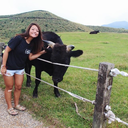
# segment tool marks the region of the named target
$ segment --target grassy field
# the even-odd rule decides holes
[[[57,128],[91,128],[92,126],[94,109],[94,105],[87,102],[82,101],[72,97],[68,94],[60,90],[61,98],[55,98],[53,91],[53,87],[50,86],[43,83],[41,83],[38,89],[39,91],[39,98],[32,98],[32,94],[34,87],[34,78],[32,78],[32,87],[29,88],[25,87],[26,76],[25,75],[21,98],[20,100],[22,105],[26,106],[38,119],[43,121],[47,125],[54,126]],[[115,68],[117,68],[121,71],[128,72],[128,34],[110,33],[100,33],[96,35],[91,35],[87,33],[83,32],[74,32],[70,33],[66,32],[67,33],[58,33],[61,37],[65,45],[66,44],[70,44],[75,45],[75,50],[80,49],[84,51],[83,55],[77,58],[71,58],[71,65],[96,69],[100,68],[99,67],[99,62],[109,62],[115,64]],[[76,94],[90,100],[95,100],[97,86],[97,82],[98,72],[91,71],[79,69],[74,68],[70,67],[65,74],[64,79],[60,84],[59,82],[59,87]],[[111,94],[110,105],[115,115],[123,121],[128,122],[128,82],[128,78],[120,75],[114,77],[113,82]],[[126,128],[126,125],[116,122],[111,123],[113,124],[107,124],[107,128]],[[51,77],[43,71],[42,74],[42,80],[52,83]],[[76,112],[75,103],[77,104],[78,110],[82,117],[78,116]],[[3,79],[0,75],[1,82],[0,86],[4,89]],[[31,75],[35,76],[34,67],[33,68]]]

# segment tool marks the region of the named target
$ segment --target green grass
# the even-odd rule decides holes
[[[39,91],[39,97],[35,99],[31,97],[33,92],[34,86],[34,78],[32,78],[32,87],[29,88],[25,87],[26,76],[25,75],[23,86],[21,98],[20,100],[21,104],[25,105],[37,118],[45,122],[46,125],[54,126],[57,128],[91,128],[92,126],[94,109],[94,105],[87,102],[82,101],[72,97],[68,94],[60,90],[61,98],[55,98],[53,91],[53,87],[40,82]],[[115,64],[115,68],[117,68],[121,71],[128,72],[128,60],[127,62],[128,54],[128,34],[110,33],[100,33],[96,35],[91,35],[87,33],[83,32],[66,32],[62,33],[58,33],[61,37],[65,45],[71,44],[76,46],[74,50],[81,49],[84,51],[83,55],[77,58],[71,58],[71,65],[72,65],[96,69],[100,68],[99,67],[99,63],[104,62],[109,62]],[[59,87],[76,94],[81,96],[90,100],[95,100],[97,86],[97,82],[98,72],[91,71],[73,68],[69,67],[64,77],[63,82],[59,83]],[[128,88],[128,84],[127,86],[128,81],[127,77],[119,75],[116,77],[114,77],[113,82],[110,101],[110,105],[113,111],[117,117],[124,121],[128,122],[128,99],[127,101],[128,94],[127,92]],[[117,122],[113,122],[112,124],[107,124],[107,128],[126,128],[126,126],[122,124]],[[52,83],[51,77],[43,71],[42,76],[42,80]],[[77,102],[78,110],[82,117],[78,116],[75,110],[75,104]],[[1,80],[1,87],[4,88],[3,80]],[[34,71],[34,66],[31,75],[35,76]],[[81,118],[84,117],[85,119]]]

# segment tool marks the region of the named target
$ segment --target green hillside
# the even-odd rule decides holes
[[[35,10],[37,11],[31,11],[29,12],[12,15],[10,15],[0,16],[0,42],[6,42],[12,37],[16,34],[24,32],[30,23],[34,22],[40,25],[42,31],[46,31],[61,32],[89,32],[93,30],[98,30],[101,32],[113,32],[124,33],[128,33],[128,30],[122,29],[118,29],[106,27],[96,26],[88,26],[76,23],[57,16],[47,11],[39,10]]]
[[[110,32],[123,33],[128,33],[128,30],[123,28],[118,29],[116,28],[107,27],[99,26],[86,26],[94,30],[99,30],[101,32]]]
[[[30,23],[34,22],[39,24],[43,32],[44,31],[62,32],[71,32],[75,31],[88,32],[92,30],[92,29],[83,25],[75,23],[59,17],[49,12],[41,10],[37,10],[39,11],[33,11],[19,14],[13,15],[0,16],[0,38],[4,39],[5,38],[9,38],[13,36],[18,33],[20,33],[26,30],[26,28]]]

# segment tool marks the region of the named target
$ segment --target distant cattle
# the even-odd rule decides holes
[[[73,57],[77,57],[83,54],[83,51],[81,50],[72,51],[73,48],[74,50],[74,46],[72,45],[64,45],[61,39],[56,33],[50,32],[43,32],[43,40],[46,48],[49,45],[51,48],[51,50],[48,50],[46,54],[41,55],[39,58],[43,59],[57,63],[60,63],[68,65],[70,64],[70,58]],[[35,67],[36,77],[40,79],[41,79],[41,72],[44,71],[50,75],[51,77],[52,75],[52,79],[55,86],[58,86],[58,82],[61,82],[63,79],[64,74],[65,74],[68,67],[55,65],[50,63],[44,62],[38,59],[34,59],[36,60],[29,61],[29,60],[27,61],[25,69],[26,73],[30,74],[31,68],[33,64]],[[38,97],[38,87],[40,82],[39,80],[35,80],[35,87],[33,93],[33,97]],[[27,74],[27,77],[26,86],[31,86],[31,79]],[[60,94],[57,88],[54,88],[54,93],[57,98],[58,96],[59,98]]]
[[[90,34],[95,34],[99,33],[99,30],[95,31],[91,31]]]

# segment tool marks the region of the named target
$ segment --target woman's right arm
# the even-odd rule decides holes
[[[47,51],[43,50],[38,53],[34,54],[30,53],[29,55],[29,59],[30,61],[37,58],[43,54],[47,53],[45,52]]]
[[[7,46],[4,52],[3,57],[1,68],[1,73],[4,75],[6,72],[6,64],[8,57],[8,55],[11,50],[12,49],[8,46]]]

